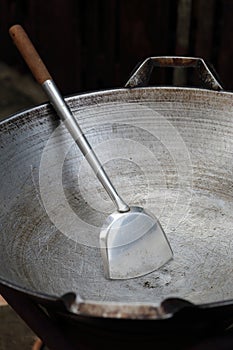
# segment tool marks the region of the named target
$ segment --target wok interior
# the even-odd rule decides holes
[[[98,248],[99,230],[105,219],[114,209],[112,204],[64,127],[60,125],[51,108],[45,104],[17,115],[1,124],[1,195],[0,274],[1,278],[29,290],[59,296],[70,291],[76,292],[84,298],[99,301],[144,302],[159,302],[168,297],[180,297],[196,303],[220,301],[233,298],[232,257],[233,241],[233,161],[233,111],[231,94],[192,89],[162,89],[149,88],[143,89],[112,91],[73,97],[69,99],[69,103],[88,139],[101,160],[118,191],[129,204],[142,206],[155,214],[161,223],[171,244],[174,254],[174,259],[154,273],[135,279],[120,281],[105,280],[100,252]]]

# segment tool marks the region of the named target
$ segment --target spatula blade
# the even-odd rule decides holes
[[[149,273],[160,268],[172,258],[173,254],[170,245],[162,228],[158,220],[151,214],[147,212],[142,208],[138,207],[131,207],[129,212],[125,213],[115,212],[108,217],[101,231],[100,238],[100,242],[101,252],[104,264],[105,276],[110,279],[128,279],[138,277]]]

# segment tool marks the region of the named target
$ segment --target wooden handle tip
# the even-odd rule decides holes
[[[9,33],[13,40],[13,41],[33,74],[39,84],[43,84],[45,80],[52,79],[47,69],[36,50],[33,45],[27,34],[21,25],[17,24],[15,24],[9,28]]]

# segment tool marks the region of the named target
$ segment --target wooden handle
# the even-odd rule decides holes
[[[38,82],[39,84],[43,84],[46,80],[51,79],[52,79],[47,69],[36,50],[28,36],[24,30],[21,25],[13,25],[9,30],[9,32],[16,46],[27,64],[35,78]]]

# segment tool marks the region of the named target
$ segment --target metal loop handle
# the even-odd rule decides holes
[[[153,69],[155,67],[184,67],[182,68],[192,67],[196,68],[199,74],[201,80],[207,88],[218,91],[223,89],[221,84],[214,75],[203,59],[194,57],[187,57],[165,56],[158,57],[150,57],[145,60],[133,74],[125,85],[125,87],[130,88],[140,87],[147,86]]]

